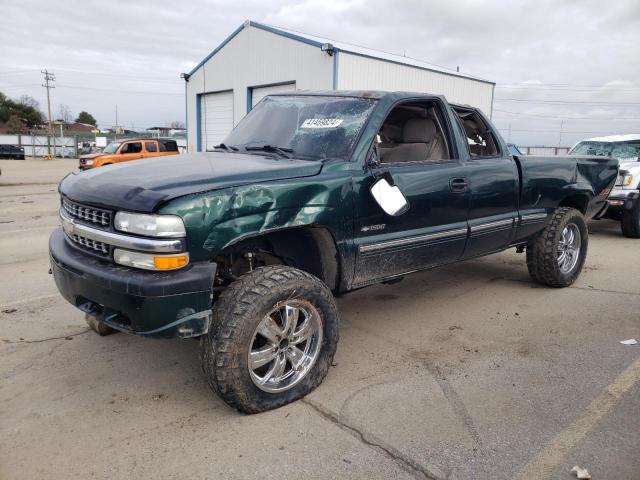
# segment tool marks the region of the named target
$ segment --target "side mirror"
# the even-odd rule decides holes
[[[409,204],[397,185],[392,186],[386,175],[377,179],[370,189],[372,196],[382,209],[390,216],[399,216],[409,210]]]

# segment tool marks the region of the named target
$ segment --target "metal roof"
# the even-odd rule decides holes
[[[249,27],[253,27],[292,39],[298,41],[315,46],[319,48],[324,44],[330,43],[337,52],[343,51],[343,52],[387,62],[404,65],[461,78],[464,78],[495,85],[495,82],[460,72],[413,58],[372,49],[361,46],[338,41],[327,38],[295,31],[288,29],[247,20],[228,37],[189,73],[190,76],[203,65],[221,49],[232,39],[245,28]]]

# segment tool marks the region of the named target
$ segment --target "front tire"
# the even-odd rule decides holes
[[[212,389],[230,406],[245,413],[256,413],[280,407],[306,396],[322,382],[332,362],[338,342],[338,312],[334,297],[328,287],[316,277],[297,269],[284,266],[268,266],[255,269],[230,285],[220,296],[214,306],[212,329],[201,340],[201,358],[203,370]]]
[[[621,229],[624,236],[630,238],[640,238],[640,200],[636,200],[634,207],[632,209],[623,211],[622,216],[621,225]]]
[[[547,226],[530,241],[527,247],[527,265],[530,275],[534,281],[552,287],[565,287],[573,284],[580,274],[586,258],[588,243],[588,229],[583,215],[577,209],[562,207],[555,211]]]

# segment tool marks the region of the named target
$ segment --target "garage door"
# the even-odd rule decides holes
[[[233,117],[233,91],[205,94],[201,96],[200,115],[201,113],[201,147],[202,151],[210,150],[216,145],[220,144],[233,128],[234,124]]]
[[[273,86],[256,87],[252,88],[252,109],[263,98],[268,95],[273,93],[292,90],[295,90],[295,83],[291,83],[287,84],[284,84]]]

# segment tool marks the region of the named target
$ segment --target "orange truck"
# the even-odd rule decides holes
[[[101,153],[96,153],[79,156],[79,170],[86,170],[111,164],[156,157],[179,154],[178,146],[175,140],[169,139],[161,139],[136,138],[111,142]]]

